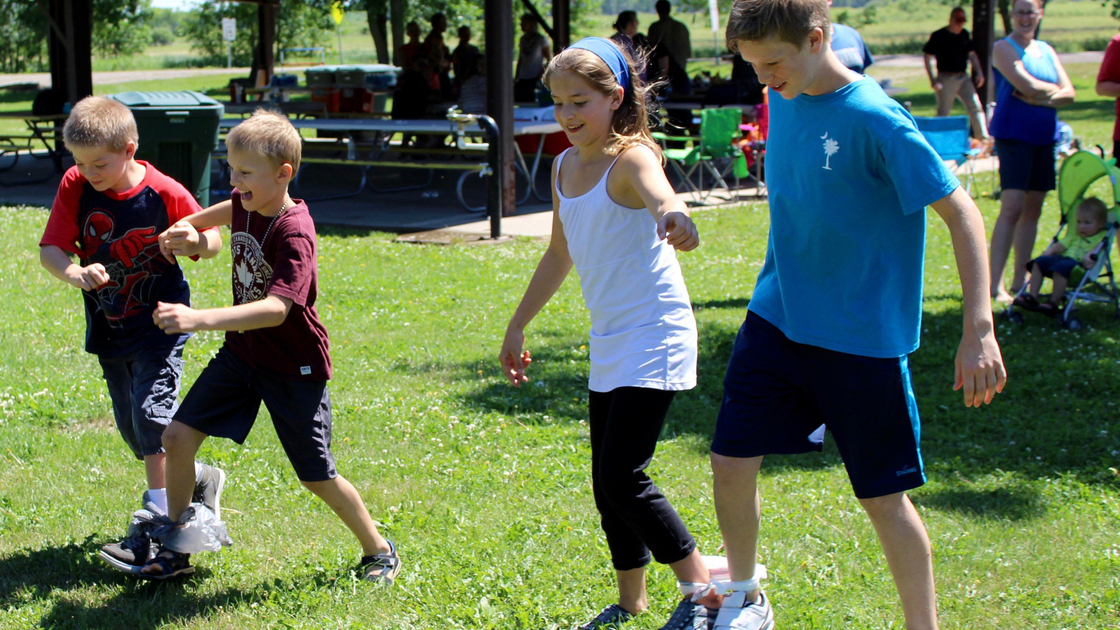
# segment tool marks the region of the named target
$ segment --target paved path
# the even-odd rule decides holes
[[[923,55],[884,55],[875,57],[875,61],[872,67],[908,67],[921,68],[923,64]],[[1063,64],[1076,63],[1100,63],[1103,59],[1104,51],[1087,51],[1071,53],[1059,53],[1058,57]]]
[[[236,74],[249,77],[250,68],[189,68],[181,69],[140,70],[93,72],[93,85],[104,85],[148,80],[163,79],[169,80],[206,75],[215,75]],[[50,73],[29,73],[27,74],[0,74],[0,86],[18,83],[38,82],[42,87],[51,83]]]

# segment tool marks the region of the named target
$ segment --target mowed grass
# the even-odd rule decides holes
[[[0,273],[9,296],[0,310],[0,628],[570,628],[614,600],[613,575],[591,498],[586,413],[587,317],[573,276],[529,329],[533,381],[519,390],[505,384],[494,361],[506,322],[546,244],[528,239],[491,247],[427,247],[394,243],[388,234],[320,229],[321,312],[332,339],[335,453],[342,473],[355,483],[384,532],[399,545],[405,567],[395,587],[378,589],[357,581],[349,569],[360,553],[351,536],[329,510],[298,485],[264,413],[244,446],[212,439],[199,455],[230,473],[222,510],[236,544],[221,553],[196,555],[197,576],[175,583],[142,583],[112,570],[95,557],[99,545],[120,536],[143,488],[141,470],[117,435],[96,360],[81,349],[84,324],[79,295],[41,270],[36,246],[48,213],[40,208],[4,208],[0,210]],[[912,494],[933,541],[943,628],[1115,628],[1120,615],[1120,439],[1120,325],[1109,306],[1083,308],[1086,331],[1061,331],[1039,316],[1019,328],[1000,319],[998,333],[1011,376],[1006,391],[989,407],[967,410],[951,387],[952,359],[961,331],[960,293],[947,230],[930,212],[922,347],[912,358],[923,421],[923,443],[930,483]],[[764,522],[761,556],[772,572],[766,586],[785,628],[902,628],[901,613],[874,534],[852,493],[832,443],[822,455],[772,458],[763,469]],[[768,218],[764,204],[696,212],[704,245],[681,258],[700,326],[700,385],[675,401],[652,471],[708,554],[719,553],[707,453],[721,394],[721,377],[765,251]],[[229,255],[185,265],[197,306],[229,304]],[[670,571],[654,565],[650,577],[652,612],[632,624],[635,629],[659,628],[678,598]],[[218,333],[202,333],[188,343],[184,384],[188,388],[222,340]],[[1039,246],[1058,222],[1052,202],[1044,214]],[[997,202],[980,201],[990,226]]]

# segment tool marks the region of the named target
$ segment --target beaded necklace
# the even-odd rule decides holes
[[[260,242],[260,246],[262,253],[264,250],[266,241],[276,221],[284,212],[288,206],[288,199],[286,199],[278,213],[273,217]],[[246,233],[250,233],[249,227],[252,214],[252,212],[247,212],[246,227],[245,229]]]

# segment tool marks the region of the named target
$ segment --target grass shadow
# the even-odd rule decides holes
[[[916,504],[943,511],[949,511],[975,518],[984,519],[1018,521],[1043,517],[1047,509],[1036,492],[1023,485],[985,489],[969,488],[948,488],[932,490],[919,490],[910,496]]]
[[[137,579],[107,566],[95,556],[99,546],[90,535],[82,542],[38,549],[20,550],[0,560],[0,609],[12,609],[29,605],[50,607],[40,620],[38,627],[55,629],[110,630],[133,627],[158,627],[170,621],[204,617],[214,612],[266,597],[271,586],[265,583],[249,589],[233,588],[199,596],[191,587],[210,576],[208,569],[200,568],[196,574],[185,579],[162,582],[150,582]],[[83,600],[89,593],[106,590],[116,593],[109,600],[92,603]]]

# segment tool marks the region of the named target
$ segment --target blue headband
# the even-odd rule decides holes
[[[598,37],[587,37],[568,47],[572,49],[582,49],[591,52],[600,58],[612,72],[618,83],[624,90],[624,94],[629,91],[631,87],[629,65],[625,56],[617,46],[607,39]]]

